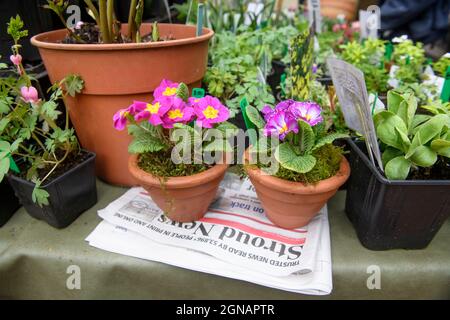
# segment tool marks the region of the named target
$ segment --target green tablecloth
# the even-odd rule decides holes
[[[84,240],[100,221],[96,212],[125,192],[123,188],[113,187],[99,181],[97,185],[99,200],[97,205],[82,215],[67,229],[58,230],[28,216],[21,208],[0,231],[0,298],[47,299],[94,299],[98,298],[115,299],[299,299],[320,298],[324,299],[419,298],[450,299],[450,219],[446,222],[427,249],[414,251],[398,250],[380,252],[370,251],[361,246],[344,212],[345,192],[339,192],[329,203],[329,212],[333,266],[333,291],[331,295],[319,297],[290,293],[241,281],[193,271],[153,262],[106,252],[89,246]],[[66,288],[67,268],[71,265],[79,265],[81,272],[81,289],[70,290]],[[381,289],[368,290],[366,283],[368,278],[367,267],[375,264],[381,268]]]

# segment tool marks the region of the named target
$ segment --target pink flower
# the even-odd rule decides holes
[[[355,32],[356,31],[360,30],[360,23],[359,21],[355,21],[351,23],[351,30],[352,28]]]
[[[297,120],[302,120],[306,122],[311,126],[314,126],[319,123],[323,121],[321,114],[321,109],[319,105],[313,102],[296,102],[291,105],[289,109],[293,117]]]
[[[288,133],[293,132],[298,133],[298,124],[296,120],[291,116],[289,112],[283,111],[277,111],[269,120],[266,124],[263,131],[265,136],[277,136],[282,141]]]
[[[226,121],[230,115],[228,108],[221,104],[221,102],[216,98],[208,95],[199,99],[198,102],[194,104],[194,111],[197,116],[197,124],[202,127],[207,128],[212,128],[213,123],[218,123]]]
[[[25,103],[30,103],[35,104],[33,103],[37,103],[41,100],[38,97],[38,93],[36,89],[32,86],[28,87],[24,86],[25,87],[21,87],[21,93],[23,101],[27,102]]]
[[[338,24],[334,24],[332,27],[332,31],[336,33],[337,32],[341,30],[341,26]]]
[[[155,90],[153,94],[156,101],[158,101],[162,104],[171,106],[173,98],[176,97],[176,94],[179,83],[172,82],[169,80],[163,79],[160,84]]]
[[[74,28],[77,29],[81,29],[82,25],[83,27],[84,22],[82,21],[78,21],[75,26]]]
[[[183,123],[185,124],[193,120],[194,114],[194,109],[186,104],[181,98],[174,99],[174,104],[170,108],[164,115],[162,119],[163,122],[162,125],[165,128],[173,128],[173,123]]]
[[[22,61],[22,56],[19,54],[15,54],[17,55],[11,55],[10,58],[11,62],[16,66],[20,66],[20,65]]]
[[[127,116],[129,115],[129,111],[128,108],[126,109],[121,109],[117,112],[114,114],[113,119],[114,126],[116,130],[122,131],[125,127],[127,123]]]
[[[135,119],[136,121],[140,121],[144,119],[148,120],[153,126],[161,125],[163,122],[161,118],[169,109],[171,105],[169,104],[164,104],[158,101],[154,101],[153,103],[149,103],[137,101],[134,101],[134,107],[136,112]]]

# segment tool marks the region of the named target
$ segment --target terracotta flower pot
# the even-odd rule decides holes
[[[257,166],[246,165],[245,169],[254,187],[268,218],[275,224],[283,228],[292,229],[298,228],[307,225],[311,220],[335,193],[341,185],[343,185],[350,175],[350,169],[348,161],[342,156],[340,168],[336,175],[315,184],[306,185],[301,183],[284,180],[270,175],[264,174]],[[249,156],[247,149],[245,156],[246,163]]]
[[[127,169],[128,156],[127,148],[131,138],[125,133],[114,130],[112,116],[119,109],[129,106],[133,100],[151,101],[153,92],[163,78],[188,84],[190,88],[199,86],[207,68],[208,41],[215,34],[211,30],[204,28],[202,36],[195,37],[196,27],[176,24],[159,24],[161,37],[171,35],[177,40],[150,43],[104,44],[59,44],[66,34],[66,30],[58,30],[40,34],[31,39],[32,44],[37,46],[52,82],[59,81],[72,72],[82,77],[85,85],[83,92],[75,98],[65,99],[69,108],[71,120],[83,147],[97,153],[96,170],[98,176],[110,183],[121,185],[132,185],[136,183]],[[151,24],[142,24],[142,35],[151,31]],[[127,27],[125,24],[122,31],[126,32]]]
[[[204,216],[217,193],[218,187],[226,172],[228,164],[218,164],[203,172],[189,176],[181,177],[172,177],[161,183],[160,178],[154,176],[139,168],[137,163],[138,159],[138,155],[131,155],[129,159],[129,170],[132,175],[137,181],[150,195],[159,208],[165,212],[171,220],[182,222],[189,222],[198,220]]]
[[[320,6],[321,8],[321,12],[322,16],[328,17],[334,19],[336,19],[338,15],[344,14],[347,21],[352,21],[355,19],[358,6],[358,0],[321,0]]]

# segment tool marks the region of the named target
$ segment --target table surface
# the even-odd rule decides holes
[[[101,221],[96,212],[124,193],[127,189],[110,186],[98,180],[98,203],[82,215],[69,227],[59,230],[29,216],[23,208],[19,209],[5,226],[0,229],[0,298],[29,299],[300,299],[405,299],[415,298],[436,299],[450,299],[450,220],[447,220],[430,245],[425,250],[406,250],[372,251],[366,249],[359,243],[354,230],[344,213],[345,191],[339,191],[329,202],[329,213],[333,267],[333,292],[326,296],[307,296],[265,287],[243,281],[226,278],[108,252],[89,246],[85,239]],[[69,277],[67,270],[70,265],[79,265],[81,276],[81,289],[68,290],[66,284]],[[372,273],[370,266],[378,266],[381,271],[381,289],[368,289],[367,282]]]

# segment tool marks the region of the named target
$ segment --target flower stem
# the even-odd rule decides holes
[[[99,0],[99,9],[100,23],[100,27],[102,42],[105,43],[111,43],[111,42],[108,25],[107,12],[107,5],[106,0]]]
[[[136,27],[135,18],[136,14],[137,0],[131,0],[129,13],[128,22],[128,36],[134,43],[136,36]]]

